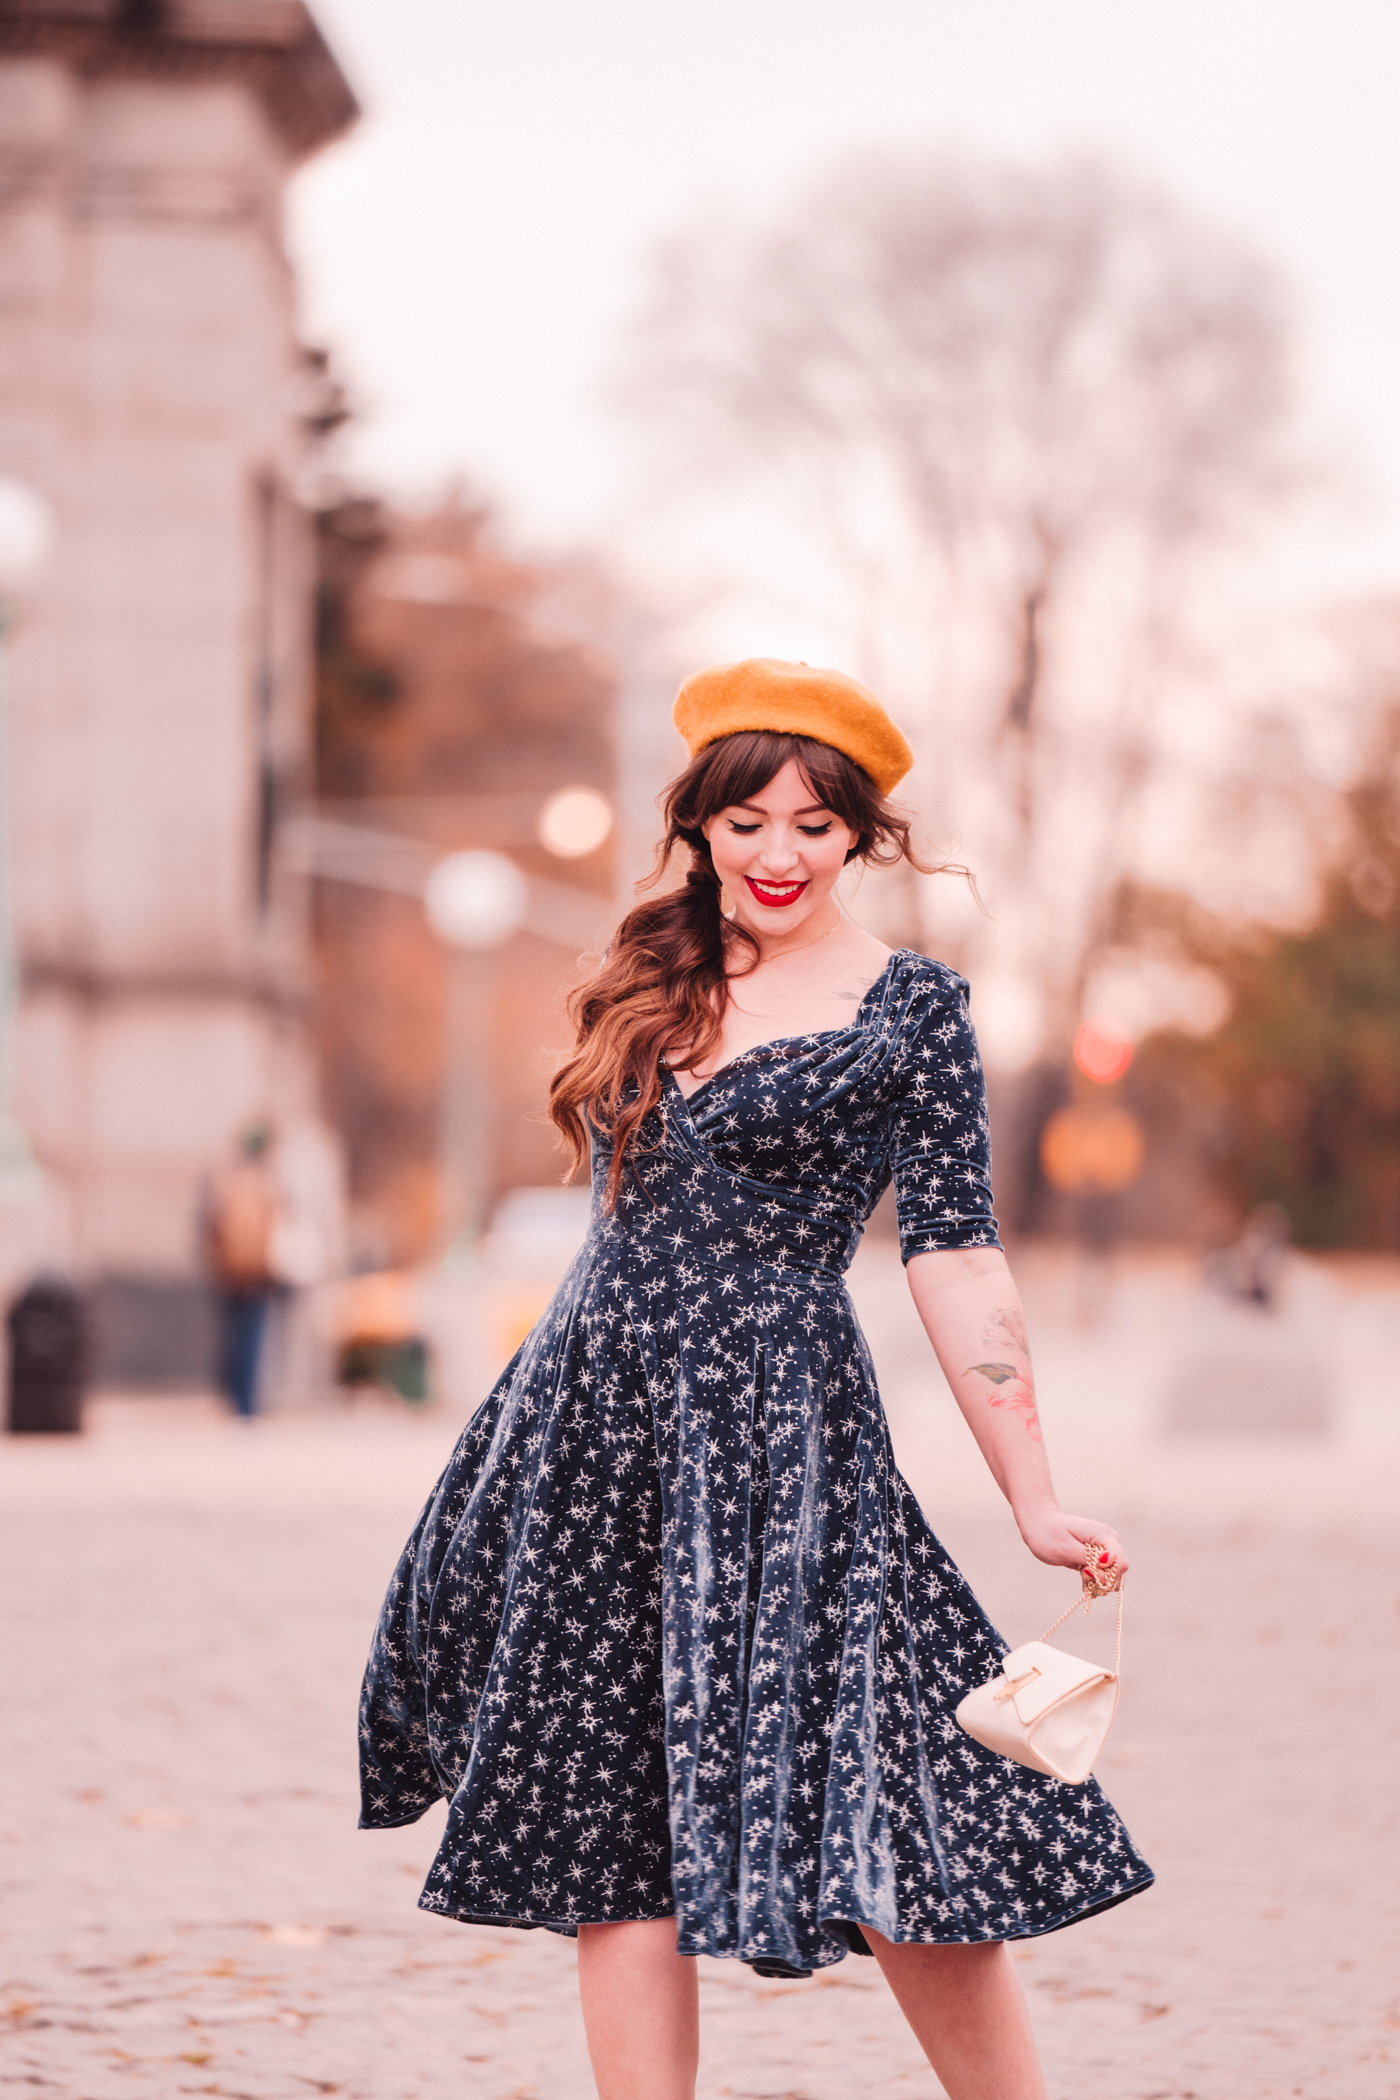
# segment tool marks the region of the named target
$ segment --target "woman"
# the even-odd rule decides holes
[[[854,1953],[874,1954],[952,2100],[1033,2100],[1045,2091],[1006,1942],[1054,1930],[1148,1886],[1151,1876],[1095,1784],[1068,1788],[983,1751],[952,1719],[962,1693],[995,1673],[1004,1648],[895,1469],[870,1359],[840,1277],[891,1174],[910,1288],[938,1359],[1031,1552],[1053,1566],[1128,1565],[1111,1526],[1060,1512],[1040,1436],[1023,1319],[992,1217],[984,1098],[962,978],[918,953],[889,951],[844,914],[834,888],[849,861],[914,861],[907,822],[884,799],[912,761],[907,743],[872,695],[840,674],[759,659],[692,678],[675,707],[693,761],[666,793],[662,864],[683,843],[693,863],[683,888],[633,909],[575,1007],[579,1045],[553,1081],[552,1113],[577,1154],[591,1141],[595,1212],[588,1239],[549,1309],[465,1433],[395,1573],[366,1677],[362,1719],[365,1826],[403,1824],[446,1795],[448,1824],[421,1903],[460,1919],[576,1932],[586,2033],[601,2100],[690,2100],[697,2064],[695,1953],[739,1957],[765,1974],[805,1975]]]

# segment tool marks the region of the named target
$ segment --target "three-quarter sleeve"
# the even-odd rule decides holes
[[[928,1251],[1000,1244],[993,1206],[990,1172],[990,1140],[983,1073],[968,1009],[968,985],[957,973],[936,967],[937,973],[921,991],[909,1013],[900,1050],[891,1137],[891,1153],[902,1259]]]

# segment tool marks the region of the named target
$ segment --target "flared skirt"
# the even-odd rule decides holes
[[[970,1740],[952,1718],[963,1692],[994,1674],[1006,1649],[895,1467],[869,1355],[840,1279],[758,1267],[735,1289],[733,1264],[630,1262],[626,1248],[593,1237],[542,1321],[464,1432],[391,1581],[364,1682],[361,1721],[364,1828],[398,1826],[447,1797],[447,1826],[420,1903],[458,1919],[575,1932],[580,1922],[676,1917],[682,1952],[736,1956],[769,1973],[807,1973],[865,1949],[865,1924],[895,1941],[960,1942],[1034,1937],[1125,1899],[1153,1878],[1095,1781],[1071,1787],[1008,1762]]]

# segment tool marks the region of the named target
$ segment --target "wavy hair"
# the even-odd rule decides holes
[[[758,943],[744,927],[721,916],[721,885],[701,826],[710,818],[759,794],[789,760],[796,760],[816,802],[848,825],[856,836],[846,859],[888,866],[903,860],[922,872],[967,872],[949,864],[927,865],[913,850],[910,818],[880,795],[868,775],[844,754],[807,736],[745,730],[709,744],[669,786],[661,800],[666,829],[644,889],[661,881],[677,848],[687,848],[691,864],[682,886],[637,905],[624,916],[595,975],[571,996],[568,1007],[577,1030],[575,1050],[552,1078],[549,1111],[571,1153],[570,1177],[587,1155],[590,1124],[613,1145],[604,1203],[614,1209],[625,1170],[643,1148],[642,1125],[662,1100],[661,1055],[700,1064],[718,1043],[730,979],[748,974],[759,961]]]

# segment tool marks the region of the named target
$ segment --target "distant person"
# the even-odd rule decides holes
[[[260,1375],[269,1309],[279,1285],[274,1254],[283,1205],[272,1163],[275,1134],[270,1122],[260,1119],[248,1125],[238,1139],[238,1159],[212,1177],[205,1212],[205,1241],[209,1266],[221,1297],[221,1384],[236,1414],[249,1419],[258,1412]]]
[[[1225,1297],[1253,1305],[1263,1312],[1274,1312],[1278,1307],[1289,1263],[1290,1227],[1286,1213],[1276,1204],[1261,1205],[1247,1217],[1235,1244],[1206,1258],[1205,1273],[1207,1282]]]
[[[763,660],[702,673],[682,689],[675,716],[693,760],[667,790],[660,874],[677,846],[691,861],[684,885],[630,910],[574,1005],[578,1047],[553,1080],[552,1113],[577,1155],[592,1147],[591,1232],[558,1294],[462,1437],[392,1580],[363,1686],[363,1825],[390,1829],[448,1799],[448,1821],[420,1903],[461,1920],[573,1934],[593,2073],[603,2100],[692,2100],[698,2052],[697,1954],[740,1959],[767,1976],[805,1977],[853,1955],[874,1955],[951,2100],[1043,2100],[1045,2086],[1008,1941],[1032,1939],[1119,1904],[1153,1877],[1094,1781],[1072,1788],[982,1749],[953,1718],[963,1694],[997,1676],[1006,1648],[896,1469],[873,1370],[841,1277],[891,1176],[911,1291],[932,1345],[1032,1555],[1112,1588],[1128,1561],[1110,1525],[1060,1510],[1042,1441],[1023,1317],[992,1215],[985,1094],[961,976],[916,951],[890,951],[846,915],[835,886],[849,862],[917,865],[907,817],[885,800],[913,758],[875,697],[841,674]],[[855,2031],[848,2083],[861,2079]]]

